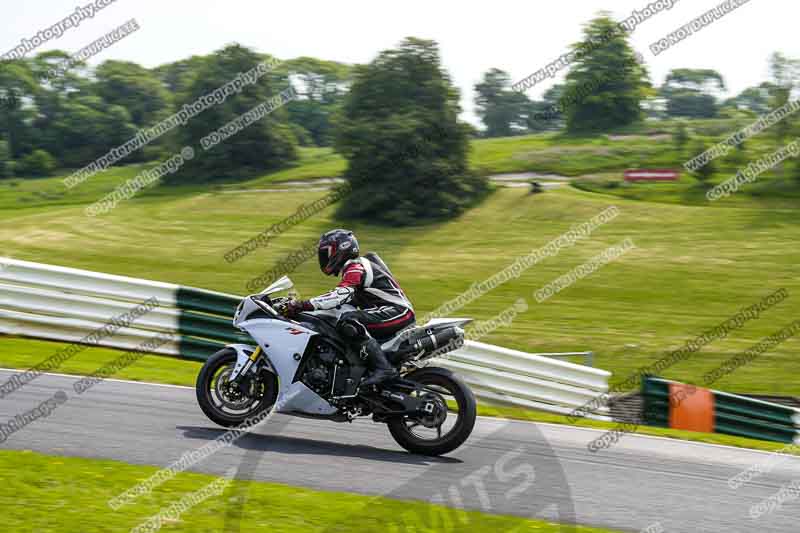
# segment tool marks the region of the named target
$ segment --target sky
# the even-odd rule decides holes
[[[461,91],[465,119],[475,123],[473,87],[488,69],[499,68],[508,72],[516,83],[564,54],[581,37],[583,25],[601,11],[608,11],[618,21],[651,4],[651,0],[561,0],[557,2],[529,0],[409,0],[389,3],[349,0],[325,1],[261,2],[254,0],[118,0],[31,53],[56,48],[73,53],[132,18],[141,28],[88,62],[95,65],[107,59],[128,60],[150,67],[196,55],[208,54],[232,42],[285,59],[308,56],[348,63],[365,63],[410,35],[439,42],[443,65]],[[720,0],[667,0],[675,5],[640,23],[629,38],[636,50],[644,56],[653,82],[659,86],[672,68],[714,68],[722,74],[728,87],[727,95],[734,95],[769,78],[768,59],[775,50],[800,59],[800,40],[796,39],[800,5],[796,0],[752,0],[656,57],[648,46],[719,4]],[[0,0],[0,55],[66,17],[93,0]],[[563,78],[564,71],[526,91],[534,99]]]

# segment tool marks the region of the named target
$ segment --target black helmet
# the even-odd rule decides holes
[[[358,257],[359,253],[359,244],[352,231],[341,229],[336,229],[323,234],[320,239],[318,246],[318,256],[320,268],[325,275],[338,275],[345,263],[349,260]]]

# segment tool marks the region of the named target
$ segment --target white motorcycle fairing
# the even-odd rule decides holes
[[[246,297],[237,309],[233,321],[234,326],[246,332],[258,343],[258,347],[240,344],[229,345],[237,354],[237,361],[230,379],[235,379],[248,372],[256,361],[260,358],[264,361],[268,369],[277,377],[279,388],[274,410],[278,412],[297,412],[312,415],[332,415],[338,410],[301,382],[292,382],[310,340],[317,332],[292,321],[287,320],[266,303],[253,297]],[[294,284],[285,275],[259,294],[266,295],[290,289]]]
[[[252,319],[238,325],[256,341],[263,352],[264,359],[269,362],[270,367],[278,378],[279,388],[275,406],[276,412],[298,412],[313,415],[330,415],[338,410],[300,381],[292,383],[309,341],[317,332],[293,322],[273,319]],[[240,368],[241,356],[238,356],[236,368]]]

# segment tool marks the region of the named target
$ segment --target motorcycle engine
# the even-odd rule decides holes
[[[332,388],[333,370],[336,359],[336,353],[332,347],[325,343],[320,343],[306,364],[305,369],[302,375],[302,382],[311,389],[321,396],[326,397],[330,395]]]
[[[353,366],[347,363],[347,359],[339,354],[336,348],[325,342],[319,342],[310,356],[300,374],[301,380],[305,385],[322,397],[334,404],[341,399],[351,397],[355,394],[361,379],[366,370],[364,366]]]

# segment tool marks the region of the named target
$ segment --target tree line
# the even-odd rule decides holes
[[[271,58],[237,45],[232,45],[207,56],[196,56],[150,69],[128,61],[106,61],[94,69],[81,62],[53,78],[51,69],[64,64],[70,55],[62,51],[48,51],[29,58],[0,62],[0,177],[49,175],[57,168],[81,168],[134,137],[139,130],[152,127],[199,97],[227,83],[241,73]],[[228,156],[240,156],[244,166],[256,170],[280,165],[294,158],[294,146],[329,146],[333,141],[333,125],[351,81],[352,66],[336,62],[302,57],[282,62],[254,86],[245,88],[235,101],[218,106],[126,158],[121,164],[151,161],[165,157],[181,143],[193,141],[196,133],[212,131],[247,108],[271,97],[292,84],[300,96],[250,132],[241,134],[238,145],[264,142],[268,150],[241,150]],[[259,154],[272,162],[251,161],[255,155]]]
[[[353,185],[352,192],[339,206],[341,216],[368,218],[377,223],[409,223],[455,215],[487,191],[486,181],[468,171],[467,157],[472,126],[460,121],[459,94],[442,65],[437,43],[409,37],[396,48],[382,52],[371,64],[354,66],[306,57],[284,61],[219,104],[208,106],[184,123],[165,130],[163,122],[173,123],[175,116],[243,73],[254,71],[263,63],[276,64],[275,58],[232,44],[210,55],[193,57],[151,69],[130,62],[106,61],[94,69],[81,64],[54,80],[45,74],[67,56],[64,52],[46,52],[31,58],[0,63],[0,177],[49,175],[58,168],[82,169],[137,139],[148,139],[144,147],[114,158],[113,165],[163,161],[187,146],[205,150],[161,181],[180,184],[242,179],[289,165],[298,158],[297,146],[332,146],[350,161],[345,177]],[[202,142],[208,135],[291,87],[296,97],[211,148]],[[159,135],[141,135],[151,129]]]
[[[771,79],[727,99],[721,97],[726,88],[723,76],[717,70],[680,68],[670,71],[661,87],[653,86],[646,68],[630,46],[625,32],[607,16],[600,16],[586,25],[583,42],[573,44],[574,51],[586,47],[586,42],[602,42],[600,46],[588,53],[578,55],[578,59],[571,65],[565,81],[548,89],[539,101],[513,89],[509,73],[497,68],[490,69],[475,86],[477,113],[486,127],[483,134],[488,137],[512,136],[552,130],[580,134],[601,132],[630,125],[645,119],[659,120],[670,119],[746,118],[761,115],[788,102],[792,91],[800,86],[800,62],[775,52],[770,61]]]
[[[492,68],[475,87],[477,111],[486,128],[481,132],[460,120],[460,94],[443,66],[437,42],[410,37],[365,65],[350,65],[306,57],[282,61],[234,43],[209,55],[192,57],[150,69],[129,61],[106,61],[94,69],[79,63],[56,78],[47,73],[69,55],[53,50],[29,58],[0,62],[0,177],[49,175],[57,168],[80,169],[239,77],[269,64],[268,73],[242,86],[234,95],[208,107],[114,164],[164,161],[186,146],[205,149],[164,181],[181,184],[243,179],[289,165],[298,159],[298,146],[332,147],[349,162],[345,176],[352,192],[339,203],[339,215],[390,224],[405,224],[453,216],[480,199],[489,189],[486,180],[468,170],[469,137],[474,136],[505,136],[551,130],[582,134],[607,131],[650,119],[754,116],[787,103],[798,84],[798,63],[776,53],[771,62],[772,79],[725,101],[718,98],[725,86],[722,76],[714,70],[674,69],[660,88],[653,87],[646,67],[616,23],[603,14],[586,24],[583,41],[573,46],[584,51],[570,66],[564,83],[551,87],[538,102],[512,89],[509,74]],[[297,96],[210,148],[201,142],[210,134],[287,91]],[[774,127],[775,134],[785,138],[795,126],[788,120]],[[676,144],[685,144],[686,131],[677,131]]]

